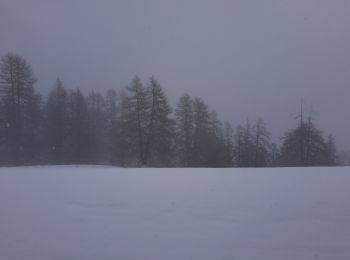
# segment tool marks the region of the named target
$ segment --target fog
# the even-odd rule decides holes
[[[193,96],[199,96],[218,112],[222,120],[230,120],[234,125],[262,115],[275,139],[281,137],[283,133],[297,123],[295,117],[298,113],[301,99],[305,101],[305,107],[314,106],[316,124],[327,133],[333,133],[340,149],[350,149],[350,122],[349,118],[350,78],[350,2],[346,0],[298,0],[294,1],[282,0],[249,1],[245,0],[228,1],[179,1],[154,0],[142,1],[63,1],[1,0],[0,5],[0,56],[12,51],[21,54],[31,65],[39,81],[36,86],[43,95],[50,90],[58,75],[67,87],[79,87],[84,90],[116,88],[120,89],[129,83],[133,76],[137,74],[144,80],[153,75],[159,80],[174,105],[182,93],[186,92]]]

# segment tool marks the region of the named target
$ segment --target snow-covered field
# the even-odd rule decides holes
[[[220,260],[246,259],[251,260],[324,259],[331,260],[350,260],[350,167],[326,168],[229,169],[129,169],[106,167],[68,167],[54,167],[0,168],[0,260],[125,260]]]

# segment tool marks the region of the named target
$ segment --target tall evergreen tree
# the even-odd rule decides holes
[[[3,104],[1,114],[2,114],[1,118],[5,122],[7,129],[5,132],[5,149],[10,152],[10,158],[12,164],[19,165],[23,156],[24,134],[24,130],[23,126],[24,122],[24,112],[25,114],[24,106],[29,106],[28,102],[32,102],[36,99],[32,99],[34,90],[33,89],[36,79],[30,66],[22,56],[16,54],[8,53],[0,60],[0,91]]]
[[[211,128],[210,115],[208,109],[208,105],[204,101],[197,97],[193,101],[194,121],[193,147],[193,166],[198,167],[202,167],[207,166],[208,162],[208,158],[207,154],[208,152],[208,148],[207,143]]]
[[[98,92],[92,91],[86,98],[88,118],[87,127],[88,142],[87,149],[87,156],[89,163],[99,164],[106,161],[107,154],[106,153],[107,132],[106,106],[105,101],[102,95]]]
[[[270,135],[266,128],[265,123],[262,118],[259,117],[255,123],[254,126],[254,137],[253,135],[254,141],[253,139],[254,145],[254,167],[264,167],[268,165],[269,161],[270,140]]]
[[[136,119],[133,114],[131,110],[131,104],[129,98],[123,89],[120,94],[120,112],[118,121],[118,126],[113,129],[112,135],[113,145],[112,149],[113,153],[113,162],[119,165],[124,166],[136,166],[140,165],[140,158],[141,154],[138,149],[140,148],[138,140],[138,131],[136,131],[137,125],[133,119]]]
[[[118,102],[118,93],[114,90],[107,90],[105,97],[105,105],[106,127],[106,160],[114,164],[118,164],[118,163],[122,165],[121,158],[126,153],[122,151],[119,146],[119,142],[121,139],[122,134],[120,131],[120,105]]]
[[[234,134],[232,126],[229,122],[226,122],[225,125],[224,140],[225,150],[224,163],[226,167],[233,167],[234,165]]]
[[[236,130],[234,136],[234,165],[237,167],[243,167],[243,162],[242,158],[243,152],[243,136],[244,130],[242,125],[238,125],[236,128]]]
[[[243,127],[242,140],[242,146],[241,151],[242,149],[241,158],[241,166],[244,167],[254,167],[254,157],[255,153],[254,144],[254,138],[252,132],[252,128],[249,120],[247,120],[245,126]]]
[[[74,90],[69,92],[68,106],[68,121],[67,119],[68,127],[68,141],[70,149],[69,148],[70,153],[68,155],[68,162],[77,164],[88,163],[89,140],[88,139],[88,109],[87,105],[86,100],[82,92],[78,89]]]
[[[150,107],[150,113],[147,132],[145,144],[145,153],[144,153],[146,165],[160,166],[171,165],[170,158],[171,160],[172,149],[174,145],[174,121],[170,117],[172,110],[164,93],[160,85],[157,80],[153,77],[151,77],[148,89],[151,98]]]
[[[44,162],[43,158],[44,154],[43,152],[44,144],[44,120],[43,105],[42,98],[40,94],[35,93],[34,88],[30,87],[26,92],[25,101],[23,105],[22,116],[22,126],[23,130],[21,138],[22,142],[21,146],[22,160],[21,164],[31,165],[35,164],[39,164]]]
[[[194,121],[193,102],[191,98],[188,94],[185,94],[180,97],[175,112],[175,118],[176,124],[175,128],[176,148],[178,156],[178,165],[183,167],[187,167],[192,166],[193,154],[193,145],[194,125]]]
[[[149,93],[137,76],[132,80],[131,85],[126,88],[127,94],[122,96],[121,111],[121,128],[123,135],[125,146],[125,151],[129,156],[129,161],[135,161],[131,164],[141,165],[145,166],[147,164],[147,160],[145,152],[149,125],[150,107],[150,97]]]
[[[212,111],[209,118],[210,122],[210,127],[205,144],[207,147],[205,151],[206,162],[206,166],[211,167],[222,167],[226,166],[226,150],[224,136],[223,127],[221,121],[220,121],[216,112]]]
[[[58,77],[54,84],[53,88],[50,92],[47,99],[46,108],[46,120],[47,138],[47,142],[49,158],[49,162],[55,164],[61,164],[65,162],[65,156],[68,152],[68,142],[67,135],[68,127],[67,129],[68,113],[67,107],[68,105],[68,95],[66,90],[63,85],[62,81]]]
[[[274,167],[279,166],[279,162],[280,156],[279,147],[276,145],[278,144],[272,143],[270,147],[270,157],[269,166]]]

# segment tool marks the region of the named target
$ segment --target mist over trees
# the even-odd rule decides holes
[[[128,86],[120,91],[110,89],[104,93],[96,91],[84,93],[78,89],[67,89],[61,79],[57,78],[47,97],[43,99],[34,87],[36,78],[29,64],[20,55],[8,53],[2,58],[0,64],[0,165],[71,164],[110,164],[128,167],[264,167],[287,166],[332,166],[337,164],[337,152],[333,137],[324,138],[322,131],[316,127],[311,111],[306,120],[302,110],[299,124],[293,129],[288,130],[283,137],[280,147],[271,141],[271,136],[263,119],[259,117],[253,122],[246,120],[245,124],[233,127],[230,122],[221,122],[216,112],[210,109],[203,99],[185,94],[179,98],[174,110],[170,105],[164,90],[156,78],[152,76],[146,83],[136,76],[132,79]]]

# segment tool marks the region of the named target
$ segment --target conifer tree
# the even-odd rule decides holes
[[[270,135],[266,128],[265,123],[262,118],[259,117],[255,123],[254,126],[254,137],[253,135],[254,141],[253,139],[254,145],[254,167],[264,167],[268,165],[269,161],[270,140]]]
[[[232,126],[230,123],[231,122],[226,122],[225,125],[224,140],[225,150],[224,163],[226,167],[233,167],[234,163],[234,134]]]
[[[164,93],[160,85],[157,80],[153,77],[151,77],[149,85],[148,90],[150,97],[150,112],[148,125],[145,146],[145,164],[148,165],[158,166],[171,165],[170,158],[171,160],[172,149],[174,145],[174,121],[170,117],[172,110]]]
[[[30,165],[44,163],[44,143],[45,141],[43,137],[44,135],[44,121],[43,104],[41,95],[35,92],[34,88],[31,87],[27,89],[22,111],[22,125],[23,129],[21,138],[22,142],[21,146],[22,160],[21,164]]]
[[[332,135],[329,135],[328,138],[326,145],[326,150],[327,166],[334,166],[336,165],[338,160],[337,151],[334,139]]]
[[[327,145],[324,139],[320,130],[316,128],[314,124],[309,120],[308,123],[302,122],[302,124],[295,128],[287,132],[283,138],[283,143],[281,149],[280,161],[283,166],[320,166],[328,164],[327,153]]]
[[[91,91],[87,97],[86,101],[87,105],[88,118],[87,131],[88,138],[87,155],[89,163],[99,164],[106,161],[106,148],[107,136],[106,138],[107,131],[107,127],[106,110],[105,101],[103,97],[99,92]]]
[[[210,124],[210,117],[208,109],[208,105],[202,100],[200,98],[196,97],[193,102],[194,120],[193,146],[193,166],[198,167],[205,167],[208,163],[208,159],[207,155],[208,149],[207,143],[210,132],[211,125]]]
[[[226,166],[226,150],[224,136],[223,127],[221,121],[220,121],[216,112],[212,111],[209,118],[210,122],[210,127],[205,145],[211,149],[205,149],[206,166],[211,167],[222,167]]]
[[[241,158],[241,166],[246,167],[254,167],[254,156],[255,152],[254,145],[254,138],[252,132],[252,128],[249,120],[247,119],[245,126],[243,127],[242,140],[242,146],[241,151],[242,149]]]
[[[126,88],[127,94],[122,96],[121,113],[121,125],[126,150],[124,151],[128,154],[129,160],[134,161],[132,164],[144,166],[147,164],[147,158],[145,152],[149,125],[150,111],[150,97],[149,93],[142,83],[139,77],[135,76],[130,85]]]
[[[234,136],[234,153],[233,151],[234,157],[234,165],[237,167],[243,167],[243,162],[242,158],[243,150],[243,133],[244,131],[242,125],[238,125],[236,128],[236,130]]]
[[[9,151],[10,157],[8,163],[16,165],[20,165],[23,155],[24,143],[24,120],[25,106],[30,106],[29,102],[34,102],[39,101],[34,98],[32,99],[34,92],[33,87],[36,81],[34,74],[30,66],[23,57],[17,54],[8,53],[0,60],[0,92],[3,105],[1,113],[1,117],[7,128],[5,132],[5,141],[4,145],[6,150]]]
[[[120,131],[120,104],[117,102],[119,101],[118,94],[115,90],[108,90],[105,95],[105,105],[106,127],[106,148],[105,146],[106,152],[106,160],[112,164],[116,164],[121,163],[120,159],[123,154],[119,146],[119,140],[122,139],[118,137],[122,134]]]
[[[68,101],[68,117],[67,121],[68,135],[68,142],[70,147],[68,157],[68,162],[78,164],[88,163],[88,153],[89,149],[88,142],[88,109],[85,97],[82,92],[78,89],[70,91]]]
[[[49,157],[48,159],[50,163],[56,164],[60,164],[65,162],[65,156],[69,150],[68,143],[67,135],[68,127],[67,129],[68,113],[67,107],[68,105],[68,95],[66,90],[63,85],[62,81],[58,77],[54,84],[53,88],[50,92],[47,99],[46,108],[46,118],[47,140],[47,144]]]
[[[180,97],[175,112],[175,118],[176,124],[175,129],[176,151],[178,155],[178,165],[183,167],[187,167],[192,166],[193,154],[193,145],[194,125],[194,121],[193,102],[191,98],[188,94],[185,94]]]

